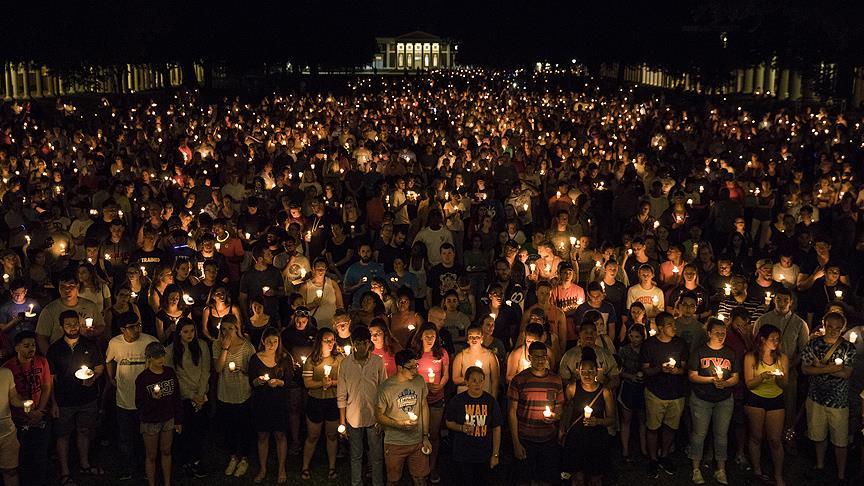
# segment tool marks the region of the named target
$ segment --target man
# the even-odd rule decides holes
[[[621,370],[614,356],[607,347],[597,344],[598,335],[596,322],[590,319],[583,320],[579,328],[579,338],[577,344],[566,352],[561,359],[559,370],[560,376],[563,381],[568,383],[572,380],[578,380],[583,348],[589,347],[593,349],[597,357],[597,381],[603,384],[608,384],[610,389],[617,389]]]
[[[708,342],[708,335],[704,325],[694,317],[697,307],[697,299],[695,295],[689,292],[681,295],[676,306],[677,315],[676,324],[677,335],[687,342],[690,354],[697,348]]]
[[[141,246],[138,250],[132,252],[129,258],[129,266],[144,267],[147,274],[152,275],[156,272],[158,267],[163,264],[170,264],[168,255],[162,250],[156,247],[158,238],[157,230],[149,225],[147,225],[142,228],[143,240]]]
[[[102,314],[95,303],[89,300],[79,297],[79,283],[75,272],[65,272],[59,279],[59,298],[49,303],[40,314],[36,327],[37,341],[40,353],[46,354],[50,344],[62,338],[64,334],[59,317],[64,311],[73,310],[83,319],[92,319],[92,326],[85,326],[82,330],[82,334],[87,337],[94,338],[101,336],[105,330],[105,326]]]
[[[651,268],[654,275],[659,272],[659,263],[655,260],[650,258],[647,253],[644,239],[640,238],[636,238],[631,242],[632,255],[628,256],[624,263],[624,270],[630,283],[639,281],[639,275],[643,266],[648,264]]]
[[[410,348],[396,352],[395,359],[397,373],[382,383],[379,388],[377,396],[376,419],[378,423],[384,430],[384,450],[388,485],[395,486],[401,479],[404,464],[407,460],[410,475],[415,486],[424,486],[426,477],[430,472],[430,467],[428,453],[431,453],[429,409],[427,401],[427,387],[425,381],[417,372],[418,365],[415,353]]]
[[[508,387],[509,409],[508,418],[515,457],[518,462],[518,484],[552,484],[559,480],[559,468],[558,423],[564,400],[563,384],[559,377],[549,370],[548,349],[544,343],[534,342],[529,347],[528,358],[531,362],[531,366],[515,376]]]
[[[343,283],[343,292],[348,296],[352,296],[351,301],[353,306],[359,306],[360,301],[363,294],[371,289],[371,282],[373,277],[378,277],[385,278],[385,273],[383,267],[377,262],[371,260],[372,254],[372,246],[367,242],[361,242],[357,249],[360,260],[352,264],[345,272]]]
[[[365,326],[359,326],[351,332],[352,352],[341,363],[338,373],[337,403],[340,411],[340,426],[349,439],[351,455],[351,486],[363,486],[363,467],[364,435],[369,449],[369,461],[371,465],[373,486],[384,486],[383,453],[383,444],[380,430],[376,426],[375,411],[378,388],[386,378],[383,360],[378,356],[370,353],[372,346],[370,330]]]
[[[576,309],[574,317],[574,322],[579,323],[583,322],[583,317],[590,311],[596,311],[602,316],[605,329],[597,329],[601,335],[605,335],[614,340],[617,334],[618,328],[618,316],[613,305],[605,300],[605,293],[604,288],[598,281],[592,281],[587,284],[586,289],[586,301]]]
[[[441,262],[441,256],[440,247],[445,243],[453,244],[453,237],[451,231],[443,226],[443,216],[439,210],[434,210],[429,213],[428,220],[428,226],[419,231],[415,237],[413,244],[419,241],[424,243],[427,250],[427,257],[431,265],[435,265]]]
[[[672,315],[664,311],[657,315],[656,320],[658,331],[656,335],[647,339],[640,350],[640,359],[645,385],[646,425],[647,429],[646,438],[650,461],[648,468],[649,478],[658,478],[660,469],[670,475],[674,475],[674,469],[666,456],[670,453],[684,407],[687,386],[686,367],[689,354],[687,343],[676,335],[676,323]],[[662,458],[658,445],[662,447]]]
[[[15,336],[18,332],[25,331],[35,331],[36,327],[36,321],[35,317],[41,310],[41,306],[35,298],[27,298],[28,289],[25,279],[16,279],[9,283],[9,290],[12,298],[0,307],[0,330],[6,333],[7,338],[11,341],[14,341]]]
[[[108,379],[111,385],[116,388],[116,396],[118,431],[118,445],[125,469],[120,474],[120,480],[128,480],[132,478],[131,468],[140,461],[142,454],[133,454],[135,440],[139,435],[139,431],[135,398],[135,379],[146,368],[145,351],[148,343],[157,342],[157,338],[141,332],[142,325],[136,313],[126,312],[116,317],[116,322],[122,334],[114,337],[109,342],[106,354],[106,361],[108,369]]]
[[[853,290],[841,281],[842,272],[840,266],[835,260],[826,264],[824,268],[824,275],[816,280],[810,290],[802,294],[801,305],[806,310],[807,322],[819,322],[827,312],[827,306],[833,302],[841,302],[853,308],[857,308]]]
[[[376,252],[376,259],[384,268],[386,272],[394,272],[393,264],[394,260],[398,257],[402,259],[403,263],[407,262],[406,257],[409,253],[409,249],[404,245],[407,238],[407,230],[399,225],[393,228],[393,235],[388,244]]]
[[[750,284],[748,290],[748,294],[758,301],[770,302],[770,297],[776,294],[779,289],[784,286],[780,283],[775,281],[773,277],[774,265],[770,259],[765,258],[758,261],[756,265],[756,278]]]
[[[802,372],[810,377],[806,405],[808,436],[815,443],[816,457],[814,477],[823,477],[829,432],[834,449],[838,480],[843,483],[846,479],[847,447],[849,443],[848,423],[849,419],[849,379],[856,361],[855,347],[841,336],[846,326],[846,318],[838,312],[831,312],[823,318],[824,335],[816,337],[807,344],[802,353]]]
[[[15,381],[15,386],[22,398],[32,400],[33,404],[28,414],[25,410],[14,409],[12,415],[13,420],[18,429],[18,440],[21,446],[20,466],[26,484],[44,485],[47,476],[48,464],[48,450],[51,438],[48,426],[48,411],[53,385],[48,362],[42,355],[36,355],[36,334],[32,331],[23,331],[15,335],[14,344],[15,356],[2,365],[11,370]]]
[[[102,469],[93,467],[90,461],[89,452],[91,435],[97,426],[99,389],[95,384],[104,371],[104,357],[96,341],[80,336],[80,319],[76,311],[68,310],[60,314],[60,320],[64,333],[64,338],[55,342],[49,347],[46,357],[50,366],[54,386],[53,393],[52,415],[55,419],[54,430],[57,437],[56,448],[60,469],[61,481],[70,476],[69,463],[69,442],[73,429],[77,434],[76,441],[80,470],[100,474]],[[83,380],[74,375],[84,366],[93,372],[92,377]]]
[[[748,295],[747,284],[746,278],[739,274],[735,274],[731,279],[729,285],[730,295],[723,298],[719,305],[718,312],[722,319],[729,316],[733,308],[738,307],[744,307],[748,312],[751,317],[751,323],[755,323],[761,315],[765,313],[766,307],[764,300],[760,301]]]
[[[655,284],[654,279],[655,269],[648,263],[640,265],[638,272],[638,283],[632,286],[628,289],[626,305],[628,309],[634,302],[638,301],[642,303],[645,309],[647,317],[652,318],[665,308],[665,299],[663,291]]]
[[[239,295],[239,300],[241,311],[245,316],[249,311],[249,296],[261,295],[264,299],[265,313],[275,320],[272,322],[279,322],[279,312],[278,297],[283,294],[283,279],[281,273],[272,265],[273,257],[272,251],[266,245],[260,244],[253,248],[254,266],[244,273],[240,280]]]
[[[506,365],[505,383],[508,385],[517,374],[530,367],[529,352],[530,345],[534,342],[544,342],[543,339],[546,333],[542,324],[534,321],[534,315],[524,328],[524,344],[513,348],[508,355]],[[549,353],[553,359],[554,361],[554,353]],[[466,382],[470,381],[466,375]]]
[[[19,486],[19,475],[18,470],[20,445],[17,438],[16,428],[12,418],[11,407],[23,408],[24,404],[16,389],[15,381],[12,373],[8,368],[0,367],[0,471],[3,477],[4,486]]]
[[[450,243],[443,243],[440,248],[440,263],[432,266],[427,275],[427,285],[429,289],[427,293],[427,308],[440,305],[446,293],[451,290],[455,291],[458,287],[458,278],[462,273],[462,269],[456,262],[456,255],[455,246]]]

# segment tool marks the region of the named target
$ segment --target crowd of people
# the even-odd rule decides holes
[[[407,469],[413,483],[493,484],[506,482],[500,464],[516,484],[599,485],[609,480],[613,461],[646,461],[648,478],[685,474],[695,484],[729,484],[731,476],[785,486],[784,455],[805,455],[812,478],[847,479],[861,469],[861,450],[864,328],[860,325],[864,247],[861,116],[814,107],[749,110],[718,98],[655,97],[636,89],[602,86],[583,79],[468,69],[420,76],[354,79],[336,94],[308,92],[205,101],[195,89],[122,100],[57,100],[56,106],[8,101],[0,114],[2,305],[0,309],[0,467],[5,485],[88,484],[110,471],[123,481],[144,472],[149,485],[217,474],[286,484],[292,468],[308,481],[316,453],[326,456],[328,480],[338,480],[337,459],[350,457],[350,484],[397,484]],[[207,471],[203,455],[215,449],[225,469]],[[96,454],[93,443],[113,445]]]

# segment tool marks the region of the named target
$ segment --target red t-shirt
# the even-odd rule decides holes
[[[442,358],[437,360],[431,352],[425,352],[418,361],[418,374],[423,378],[426,383],[440,384],[445,369],[449,371],[449,356],[446,350],[442,350]],[[429,391],[427,398],[428,403],[433,403],[440,402],[445,396],[443,388],[436,395]],[[435,374],[430,382],[430,369]]]
[[[374,349],[372,353],[382,358],[384,362],[385,371],[388,378],[389,377],[394,376],[397,371],[397,367],[395,361],[395,357],[393,353],[386,352],[383,348],[381,349]]]
[[[51,378],[50,368],[46,358],[37,354],[29,364],[22,364],[15,356],[2,365],[11,370],[14,377],[16,389],[23,401],[29,399],[34,401],[33,409],[35,410],[41,400],[43,384],[48,382]],[[17,424],[22,424],[27,422],[27,417],[22,408],[12,407],[12,413],[13,421]]]

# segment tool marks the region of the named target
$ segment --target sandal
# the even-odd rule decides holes
[[[309,469],[303,469],[301,472],[301,479],[306,480],[310,480],[311,478],[311,474]]]
[[[288,478],[287,480],[287,475],[280,475],[279,477],[278,475],[277,483],[275,484],[280,485],[287,484]]]
[[[63,486],[77,486],[72,477],[68,475],[65,475],[60,477],[60,485]]]
[[[102,469],[96,466],[90,466],[86,468],[80,468],[79,473],[86,476],[102,476],[106,473]]]
[[[328,479],[330,480],[334,480],[338,479],[338,475],[335,468],[330,468],[328,471]]]

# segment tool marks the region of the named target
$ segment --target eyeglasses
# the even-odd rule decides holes
[[[408,370],[413,370],[418,368],[419,366],[419,364],[415,362],[414,364],[407,363],[404,365],[402,367]]]

